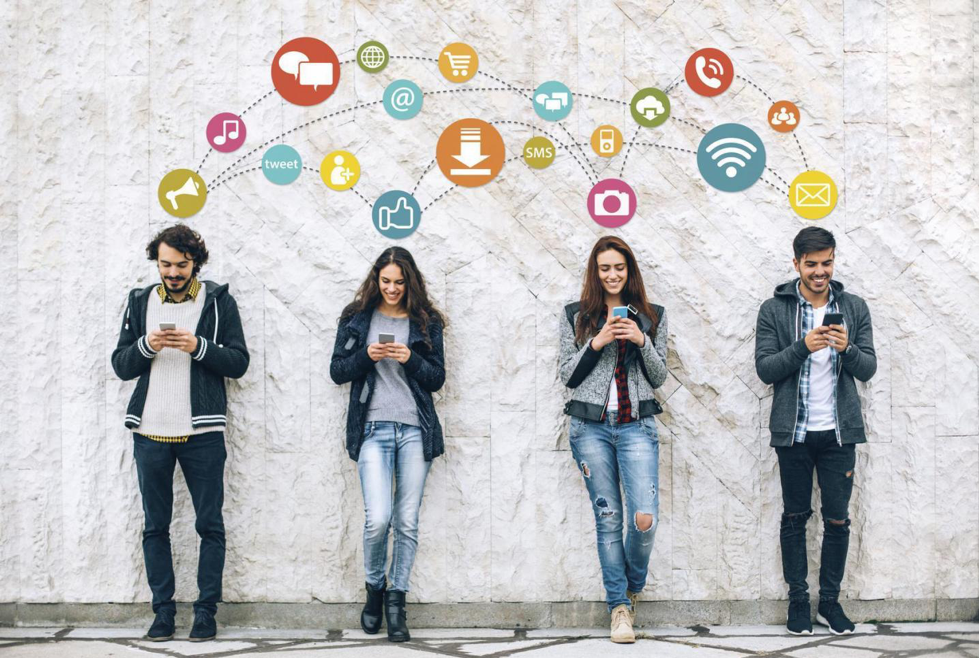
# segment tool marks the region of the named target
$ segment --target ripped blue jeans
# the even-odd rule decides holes
[[[609,612],[619,604],[631,605],[626,592],[641,592],[646,584],[648,565],[658,522],[658,466],[659,444],[655,421],[652,416],[618,425],[616,414],[610,411],[603,422],[571,417],[570,442],[573,457],[584,479],[595,516],[597,532],[597,545]],[[625,537],[623,542],[623,518],[627,519]],[[624,511],[620,483],[625,495],[626,506]]]

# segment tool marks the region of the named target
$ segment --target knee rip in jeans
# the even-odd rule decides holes
[[[639,532],[644,533],[648,532],[654,527],[654,518],[653,514],[640,512],[635,513],[635,520],[636,528]]]
[[[610,509],[606,499],[604,497],[600,497],[596,499],[595,504],[600,510],[599,516],[604,518],[614,516],[615,512],[614,510]]]
[[[782,518],[782,526],[799,524],[804,525],[812,515],[812,510],[810,509],[805,512],[799,513],[783,513]]]
[[[853,474],[853,470],[850,470],[845,473],[845,477],[849,479],[850,478],[852,478]]]
[[[580,461],[580,467],[582,471],[584,477],[587,479],[591,477],[590,469],[585,461]]]
[[[839,520],[833,519],[824,519],[826,526],[834,526],[838,528],[849,527],[850,525],[850,520],[848,519]]]

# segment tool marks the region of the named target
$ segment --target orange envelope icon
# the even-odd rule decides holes
[[[796,186],[796,205],[802,207],[814,207],[825,208],[830,206],[832,197],[830,184],[826,183],[798,183]]]

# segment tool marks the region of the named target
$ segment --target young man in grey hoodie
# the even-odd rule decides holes
[[[775,386],[770,422],[771,444],[777,452],[784,507],[780,533],[783,573],[789,588],[788,632],[798,635],[813,634],[807,580],[806,522],[811,515],[812,479],[814,469],[821,489],[821,511],[824,527],[820,566],[817,620],[835,634],[851,634],[854,628],[838,601],[847,554],[850,528],[848,508],[853,486],[856,444],[867,441],[855,379],[866,382],[875,374],[877,366],[870,313],[865,301],[832,279],[836,244],[832,233],[819,227],[806,227],[793,239],[794,265],[799,277],[776,288],[773,297],[762,304],[757,317],[755,360],[757,374],[764,383]]]

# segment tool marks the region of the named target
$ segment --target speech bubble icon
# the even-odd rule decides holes
[[[299,64],[299,84],[305,86],[313,86],[314,92],[319,85],[329,86],[333,84],[333,64],[320,62],[310,62],[306,61]]]
[[[304,53],[297,51],[290,51],[283,54],[279,59],[278,65],[280,69],[298,78],[299,76],[299,68],[301,63],[310,61]]]

